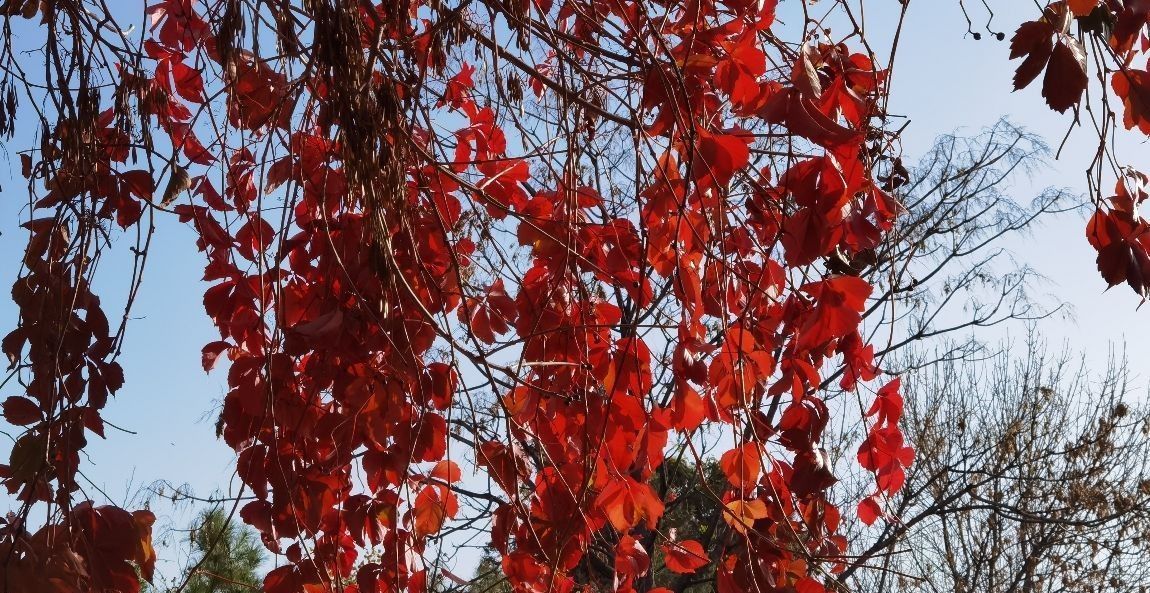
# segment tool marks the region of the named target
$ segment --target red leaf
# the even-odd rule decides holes
[[[826,587],[819,581],[810,577],[803,577],[794,585],[795,593],[825,593]]]
[[[700,130],[696,158],[692,160],[692,172],[701,183],[712,178],[718,186],[727,186],[735,172],[746,166],[750,155],[748,144],[749,136],[719,133],[715,134]]]
[[[259,215],[251,217],[236,233],[235,237],[239,252],[247,259],[253,261],[270,246],[275,236],[273,228]]]
[[[468,306],[458,308],[458,315],[461,322],[468,323],[472,333],[481,341],[487,344],[494,344],[496,334],[501,335],[509,331],[510,325],[514,323],[517,315],[514,302],[507,293],[502,279],[498,279],[486,290],[486,296],[482,301],[474,299],[468,299]],[[470,313],[470,319],[466,318]]]
[[[1136,69],[1127,69],[1115,73],[1111,79],[1111,83],[1116,95],[1123,101],[1124,109],[1124,124],[1127,130],[1136,127],[1144,134],[1150,135],[1150,72]]]
[[[438,410],[446,410],[450,405],[456,390],[458,379],[455,369],[449,365],[441,362],[436,362],[428,365],[426,372],[421,378],[421,387],[418,400],[422,405],[429,405]]]
[[[109,391],[114,392],[118,391],[124,385],[124,375],[123,370],[120,364],[116,362],[107,362],[97,361],[96,366],[98,371]]]
[[[683,431],[690,431],[700,426],[706,416],[706,407],[704,401],[697,391],[685,382],[681,382],[676,389],[672,403],[673,407],[671,419],[674,428]]]
[[[1024,88],[1038,76],[1046,66],[1054,47],[1052,36],[1055,32],[1053,26],[1045,21],[1033,21],[1024,23],[1019,27],[1011,41],[1010,60],[1025,56],[1026,58],[1017,70],[1014,79],[1014,89],[1019,90]]]
[[[793,493],[800,498],[824,491],[834,485],[838,481],[830,469],[830,463],[827,455],[821,448],[815,447],[808,450],[800,451],[795,455],[790,487]]]
[[[448,460],[444,460],[437,463],[431,472],[431,476],[449,483],[459,482],[462,476],[460,468],[454,461]]]
[[[204,103],[204,84],[200,72],[196,69],[189,66],[181,60],[173,60],[171,63],[172,71],[172,75],[175,85],[175,89],[178,94],[185,99],[194,103]]]
[[[202,350],[202,365],[206,373],[213,369],[220,354],[232,347],[231,344],[225,341],[215,341],[204,346]]]
[[[154,180],[149,172],[142,170],[131,170],[119,174],[120,179],[124,183],[127,190],[138,198],[150,201],[153,197],[155,186]]]
[[[861,313],[873,287],[865,281],[855,276],[841,276],[803,285],[802,290],[815,297],[817,301],[814,311],[807,319],[797,337],[799,350],[813,350],[834,339],[843,337],[856,330],[861,320]]]
[[[743,490],[753,487],[758,480],[762,468],[760,459],[758,446],[754,443],[747,443],[742,446],[724,453],[720,460],[720,466],[730,483],[736,488]]]
[[[424,537],[438,532],[448,518],[453,518],[458,511],[458,502],[455,494],[445,488],[434,486],[429,486],[422,489],[413,506],[414,514],[414,527],[417,537]]]
[[[623,477],[612,481],[605,487],[596,500],[595,505],[602,509],[608,520],[615,529],[625,533],[643,521],[652,530],[665,510],[663,504],[648,485],[639,483],[630,478]]]
[[[1049,62],[1043,82],[1042,95],[1046,99],[1049,106],[1056,111],[1063,112],[1078,103],[1086,89],[1088,81],[1085,49],[1078,40],[1067,34],[1059,35]]]
[[[303,584],[299,574],[295,567],[291,565],[286,565],[274,569],[266,575],[263,585],[263,590],[267,593],[300,593],[303,589]]]
[[[417,462],[426,461],[437,461],[442,459],[446,453],[447,425],[443,417],[434,413],[426,413],[422,416],[417,428],[416,438],[412,454],[412,460]]]
[[[830,147],[849,143],[862,138],[861,133],[844,126],[821,111],[812,98],[806,96],[794,89],[788,89],[774,94],[759,113],[767,122],[784,125],[791,133],[804,137],[821,146]]]
[[[491,441],[481,444],[477,457],[477,461],[479,465],[486,467],[491,478],[509,495],[513,496],[518,494],[520,477],[527,472],[522,458],[506,445],[498,442]]]
[[[896,377],[878,390],[877,396],[866,416],[873,416],[877,414],[876,422],[882,424],[897,425],[903,412],[904,402],[899,392],[901,385],[901,377]]]
[[[882,513],[881,507],[873,495],[864,499],[858,506],[858,516],[861,521],[868,526],[873,524]]]
[[[661,547],[664,554],[664,562],[668,570],[680,574],[692,574],[702,567],[709,563],[709,559],[703,547],[697,540],[685,540],[677,542],[668,542]]]
[[[266,194],[271,194],[281,185],[291,178],[295,164],[294,158],[290,156],[285,156],[272,164],[267,170],[263,192]]]
[[[86,406],[83,410],[83,422],[85,427],[102,438],[106,438],[104,430],[104,423],[100,414],[96,408]]]
[[[646,574],[650,567],[650,558],[643,546],[633,536],[625,535],[619,540],[615,550],[615,570],[618,575],[637,577]]]
[[[1068,6],[1070,10],[1075,17],[1084,17],[1089,15],[1099,4],[1099,0],[1068,0]]]
[[[9,423],[19,426],[27,425],[39,422],[42,418],[42,414],[39,406],[34,402],[27,398],[19,396],[11,396],[4,400],[2,406],[3,414]]]

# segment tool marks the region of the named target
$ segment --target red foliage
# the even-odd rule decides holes
[[[710,562],[702,545],[696,540],[685,540],[683,541],[670,541],[663,545],[664,561],[667,568],[673,572],[681,574],[692,574]]]
[[[1088,52],[1082,41],[1094,45],[1097,67],[1110,76],[1110,86],[1121,103],[1124,127],[1150,136],[1150,91],[1147,71],[1134,66],[1136,60],[1145,58],[1150,49],[1147,27],[1150,23],[1150,6],[1145,2],[1120,2],[1113,0],[1063,0],[1049,3],[1039,19],[1023,23],[1017,30],[1011,42],[1011,58],[1025,58],[1016,72],[1015,89],[1024,88],[1045,69],[1042,93],[1051,108],[1061,112],[1080,104],[1088,85]],[[1133,169],[1114,166],[1111,172],[1119,178],[1117,196],[1105,197],[1092,172],[1090,180],[1095,212],[1087,224],[1087,238],[1098,253],[1098,268],[1109,287],[1125,281],[1144,301],[1150,294],[1146,273],[1150,273],[1150,243],[1145,238],[1146,226],[1139,211],[1144,195],[1144,175]],[[1105,154],[1110,163],[1118,162],[1114,147],[1109,144],[1115,128],[1112,118],[1099,119],[1088,109],[1087,116],[1093,118],[1099,137],[1099,155]],[[1083,115],[1076,109],[1076,120]]]
[[[491,540],[516,591],[573,591],[593,543],[609,537],[616,590],[631,591],[648,572],[667,499],[651,485],[671,439],[690,439],[702,424],[721,426],[740,443],[719,458],[730,487],[721,492],[725,527],[713,553],[695,540],[662,544],[665,565],[674,572],[693,573],[714,559],[719,593],[759,590],[818,591],[817,573],[838,567],[845,549],[827,489],[836,481],[820,442],[831,415],[821,390],[839,368],[850,391],[880,374],[859,330],[873,286],[859,277],[830,274],[818,262],[877,248],[902,208],[876,181],[887,74],[845,44],[804,42],[797,53],[768,43],[776,3],[735,0],[674,5],[566,1],[555,5],[484,3],[499,20],[529,36],[521,21],[537,10],[566,39],[544,64],[519,68],[541,100],[575,101],[572,138],[594,139],[600,126],[616,126],[646,143],[652,154],[636,152],[635,196],[585,183],[574,160],[558,175],[509,118],[502,103],[482,99],[475,66],[446,58],[445,35],[482,45],[481,35],[431,2],[383,3],[357,11],[307,2],[315,30],[306,49],[288,15],[276,13],[278,59],[241,48],[234,14],[208,11],[192,0],[168,0],[147,9],[154,23],[145,47],[152,73],[123,74],[142,110],[176,152],[163,202],[197,233],[196,247],[205,255],[203,308],[220,335],[201,350],[205,371],[229,362],[220,431],[238,455],[237,473],[254,497],[239,513],[286,562],[264,580],[268,593],[331,590],[348,581],[361,592],[423,591],[429,576],[419,559],[461,509],[457,450],[494,483]],[[115,340],[82,273],[84,258],[62,247],[71,221],[57,217],[31,221],[26,273],[14,291],[22,323],[2,344],[11,361],[26,360],[34,378],[26,394],[3,402],[4,418],[26,428],[3,472],[9,491],[71,510],[61,525],[118,534],[92,544],[23,533],[14,523],[1,535],[19,549],[14,579],[32,579],[52,546],[71,546],[86,563],[60,578],[99,590],[136,591],[135,566],[149,578],[152,556],[146,515],[70,503],[85,429],[101,435],[100,409],[123,382]],[[86,170],[62,152],[43,156],[59,168],[37,210],[56,208],[82,194],[97,204],[96,217],[132,228],[156,193],[150,178],[126,167],[131,143],[109,113],[96,130],[101,160]],[[897,379],[879,390],[858,461],[876,475],[877,492],[859,508],[862,519],[874,521],[878,499],[898,491],[911,455],[897,427],[901,409]],[[562,88],[559,71],[587,52],[611,55],[621,46],[632,60],[641,111],[629,119]],[[466,374],[487,376],[500,426],[484,427],[458,413],[476,390],[463,388]],[[1047,35],[1030,54],[1061,81],[1078,61],[1071,39]],[[782,136],[793,148],[770,169],[761,163],[762,136]],[[1055,84],[1045,94],[1057,109],[1078,100]],[[361,546],[383,551],[352,574]],[[643,328],[669,323],[665,345]],[[490,265],[502,251],[516,251],[502,270]],[[514,369],[500,361],[509,347],[519,360]],[[653,30],[667,55],[651,56]],[[608,18],[623,34],[609,36],[601,21]],[[284,66],[309,49],[301,68]],[[214,107],[228,117],[205,124]]]
[[[489,2],[296,3],[162,0],[146,8],[152,24],[141,48],[100,54],[141,57],[98,76],[46,81],[49,96],[67,98],[36,151],[21,154],[22,171],[38,189],[14,297],[21,319],[0,345],[26,389],[0,404],[5,421],[20,429],[0,477],[25,510],[0,524],[1,581],[22,590],[135,592],[152,571],[151,516],[74,500],[86,433],[104,437],[103,408],[126,380],[116,358],[123,341],[91,289],[92,262],[114,227],[139,232],[146,209],[169,210],[194,230],[203,256],[204,310],[220,335],[201,349],[204,370],[226,366],[228,390],[219,424],[223,440],[238,453],[237,474],[254,497],[239,513],[285,561],[263,583],[269,593],[344,591],[418,593],[429,585],[425,555],[472,496],[489,504],[491,542],[517,592],[646,588],[657,541],[669,570],[687,575],[714,561],[717,591],[822,591],[821,575],[841,569],[846,545],[827,491],[837,481],[821,438],[833,415],[824,390],[864,391],[883,374],[860,329],[876,290],[862,277],[832,273],[828,260],[876,253],[902,210],[881,170],[895,140],[884,129],[888,74],[855,33],[836,43],[814,23],[776,27],[776,0]],[[1041,94],[1052,109],[1084,115],[1090,55],[1112,55],[1111,86],[1122,103],[1125,127],[1150,134],[1146,74],[1133,60],[1150,50],[1147,2],[1055,1],[1011,39],[1016,91],[1043,77]],[[669,541],[658,532],[672,498],[651,485],[671,442],[690,443],[700,427],[721,430],[733,448],[720,453],[722,524],[710,543]],[[1145,176],[1128,169],[1110,198],[1099,197],[1087,233],[1104,279],[1150,297],[1150,234],[1139,209],[1147,197]],[[875,490],[857,504],[858,517],[869,525],[886,516],[883,502],[902,487],[913,453],[898,426],[903,411],[898,380],[887,378],[867,413],[856,461],[875,476]],[[68,35],[89,36],[107,26],[65,3],[26,2],[20,10],[68,21]],[[34,503],[56,508],[47,525],[31,533],[24,522]],[[467,467],[498,487],[477,493],[460,485]],[[382,551],[355,571],[360,547]],[[93,79],[113,92],[72,92]],[[489,51],[494,58],[480,67],[466,62]]]

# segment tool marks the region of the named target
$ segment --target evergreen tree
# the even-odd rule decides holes
[[[261,588],[260,567],[264,560],[263,547],[255,533],[231,519],[223,509],[216,507],[203,512],[189,537],[192,554],[185,578],[189,584],[182,590],[186,593],[247,593]]]

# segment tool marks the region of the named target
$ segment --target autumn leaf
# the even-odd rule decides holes
[[[1077,39],[1062,30],[1058,29],[1048,19],[1023,23],[1017,30],[1011,41],[1010,59],[1025,58],[1016,71],[1014,79],[1014,90],[1021,90],[1030,84],[1045,69],[1042,94],[1051,108],[1059,112],[1064,112],[1079,102],[1088,82],[1085,49]]]
[[[240,253],[248,260],[255,261],[271,244],[275,237],[275,232],[270,224],[261,217],[253,216],[237,231],[235,237]]]
[[[137,510],[132,513],[133,522],[136,529],[136,541],[135,550],[132,560],[140,569],[142,577],[149,583],[153,582],[154,568],[157,557],[152,542],[152,528],[156,519],[155,515],[147,510]]]
[[[1138,237],[1146,235],[1150,230],[1145,227],[1145,222],[1140,225],[1112,210],[1108,212],[1097,208],[1087,226],[1087,238],[1098,254],[1096,260],[1098,269],[1108,286],[1114,286],[1125,281],[1136,293],[1145,297],[1150,291],[1150,251]]]
[[[424,413],[416,426],[415,440],[412,452],[412,459],[416,461],[437,461],[443,458],[447,449],[447,426],[446,421],[441,415],[433,413]]]
[[[878,390],[877,396],[871,407],[866,413],[867,417],[876,416],[876,422],[880,424],[897,425],[903,413],[904,402],[900,393],[901,385],[901,377],[896,377]]]
[[[8,422],[14,425],[20,426],[27,425],[40,421],[43,417],[39,406],[34,402],[27,398],[19,396],[10,396],[4,400],[2,405],[3,415]]]
[[[1078,103],[1086,89],[1088,81],[1085,49],[1078,40],[1068,34],[1060,34],[1054,47],[1043,82],[1042,95],[1046,99],[1049,106],[1056,111],[1063,112]]]
[[[413,506],[415,534],[419,537],[424,537],[439,532],[447,519],[454,518],[458,511],[458,502],[454,493],[447,489],[437,486],[427,486],[422,489],[417,497]]]
[[[693,160],[693,172],[700,181],[711,180],[719,186],[726,186],[732,178],[734,173],[747,165],[750,155],[748,144],[749,137],[741,134],[721,133],[713,133],[701,131],[699,135],[697,158]]]
[[[597,499],[595,505],[603,510],[609,522],[617,531],[624,532],[644,522],[649,528],[654,528],[664,511],[664,506],[649,485],[638,483],[628,477],[611,481]]]
[[[1011,41],[1009,56],[1011,60],[1026,56],[1016,71],[1014,79],[1014,90],[1021,90],[1030,84],[1045,68],[1051,56],[1054,46],[1053,36],[1055,32],[1053,26],[1045,21],[1030,21],[1022,24],[1017,30]]]
[[[874,496],[869,496],[858,504],[858,517],[866,525],[873,525],[877,518],[883,514],[881,507]]]
[[[700,394],[691,386],[683,382],[676,389],[672,402],[671,420],[676,429],[684,431],[690,431],[700,426],[705,419],[707,411],[705,403]]]
[[[724,453],[720,459],[720,466],[731,485],[740,490],[744,490],[754,486],[761,472],[760,452],[758,446],[754,443],[748,443]]]
[[[1127,68],[1114,73],[1111,79],[1111,84],[1115,94],[1123,101],[1123,122],[1126,129],[1138,128],[1143,134],[1150,135],[1150,71]]]
[[[745,533],[757,520],[768,517],[768,510],[764,501],[758,499],[750,500],[737,499],[726,503],[723,518],[729,525],[739,533]]]
[[[1076,17],[1084,17],[1089,15],[1099,4],[1099,0],[1067,0],[1068,6],[1072,14]]]
[[[205,345],[202,349],[202,366],[205,372],[210,372],[214,367],[220,355],[233,346],[226,341],[216,341]]]
[[[457,463],[451,460],[444,460],[437,463],[431,472],[431,476],[449,483],[453,483],[457,482],[461,479],[462,475],[461,471]]]
[[[514,302],[505,290],[504,281],[500,278],[487,288],[485,298],[481,299],[468,299],[468,306],[458,308],[458,315],[461,322],[468,323],[471,330],[477,339],[487,344],[494,344],[497,335],[502,335],[507,333],[517,317]]]
[[[618,575],[637,577],[646,574],[650,567],[650,559],[645,549],[640,542],[630,535],[624,535],[619,541],[615,549],[615,570]]]
[[[298,593],[303,590],[303,585],[298,571],[294,565],[284,565],[276,568],[270,571],[265,577],[263,583],[263,590],[267,593]]]
[[[854,276],[841,276],[805,285],[801,289],[817,299],[814,311],[804,324],[798,338],[798,347],[805,350],[816,348],[831,340],[845,336],[856,329],[861,320],[861,315],[872,288],[866,281]]]
[[[684,540],[682,541],[669,541],[661,546],[664,556],[664,563],[668,570],[678,574],[692,574],[709,563],[709,559],[703,547],[697,540]]]

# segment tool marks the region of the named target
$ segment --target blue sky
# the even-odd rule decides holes
[[[200,367],[200,347],[217,337],[202,311],[201,298],[205,285],[199,281],[204,261],[195,249],[193,232],[169,217],[159,217],[151,258],[128,332],[128,343],[122,359],[128,382],[106,411],[107,420],[136,434],[108,430],[108,441],[94,440],[87,451],[91,459],[84,471],[114,502],[125,504],[145,486],[161,480],[187,485],[203,497],[218,489],[227,491],[232,480],[232,450],[214,438],[215,408],[225,393],[224,373],[206,375]],[[1015,65],[1007,60],[1009,36],[1019,23],[1034,17],[1038,9],[1029,2],[1001,2],[992,27],[1007,32],[1007,41],[998,41],[984,31],[980,42],[970,37],[956,1],[922,0],[912,2],[894,73],[891,112],[909,117],[904,147],[910,162],[929,147],[938,134],[961,128],[974,132],[1004,116],[1058,144],[1072,119],[1046,109],[1036,87],[1011,94],[1011,79]],[[1091,363],[1102,364],[1112,343],[1126,344],[1138,387],[1147,384],[1142,365],[1150,349],[1142,335],[1150,310],[1137,312],[1138,299],[1124,286],[1108,291],[1095,269],[1094,254],[1084,237],[1085,218],[1069,213],[1044,225],[1031,238],[1011,244],[1017,259],[1033,265],[1050,280],[1043,289],[1073,308],[1075,318],[1046,322],[1042,327],[1049,340],[1086,352]],[[1015,200],[1025,204],[1045,186],[1066,187],[1080,192],[1085,188],[1084,171],[1096,146],[1092,130],[1080,129],[1073,133],[1061,158],[1033,178],[1017,182]],[[0,220],[12,221],[26,214],[26,197],[14,149],[31,144],[29,137],[18,137],[0,153]],[[16,254],[22,250],[25,236],[6,224],[0,237],[0,278],[7,284],[16,276]],[[97,289],[112,311],[123,298],[127,280],[123,271],[109,268]],[[167,504],[152,503],[163,527],[182,527],[188,516]],[[876,39],[890,23],[889,15],[880,11],[867,23]],[[16,321],[14,306],[0,300],[0,327],[9,328]],[[1128,158],[1145,154],[1136,137],[1128,136],[1124,153]],[[170,564],[159,568],[170,575],[176,569]],[[986,17],[976,9],[976,20]]]
[[[1022,21],[1035,19],[1038,9],[1030,2],[993,2],[996,12],[991,28],[1006,32],[1006,41],[996,41],[984,30],[979,42],[965,35],[966,23],[956,2],[912,2],[894,73],[891,112],[907,115],[912,121],[906,135],[905,150],[911,157],[924,151],[938,134],[961,128],[974,131],[1006,115],[1017,124],[1042,135],[1056,149],[1072,123],[1072,115],[1055,113],[1045,106],[1037,84],[1012,94],[1012,76],[1019,61],[1008,62],[1010,36]],[[1033,266],[1048,278],[1046,292],[1071,306],[1075,318],[1043,324],[1042,330],[1054,345],[1065,340],[1073,349],[1084,351],[1094,365],[1104,363],[1110,344],[1126,345],[1134,374],[1144,388],[1146,376],[1139,364],[1150,352],[1144,333],[1150,310],[1136,311],[1139,299],[1124,284],[1109,291],[1095,268],[1095,253],[1085,239],[1085,217],[1073,212],[1048,221],[1029,238],[1009,243],[1017,259]],[[1050,162],[1031,179],[1018,179],[1013,198],[1024,205],[1044,187],[1064,187],[1081,194],[1087,189],[1085,172],[1098,145],[1094,129],[1078,128],[1072,131],[1059,160]],[[1141,160],[1124,163],[1145,169],[1147,152],[1137,133],[1119,134],[1120,156]],[[970,3],[975,22],[987,14]],[[1103,182],[1113,184],[1113,177]]]

